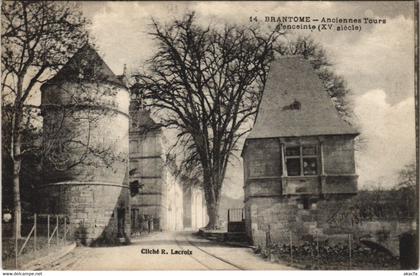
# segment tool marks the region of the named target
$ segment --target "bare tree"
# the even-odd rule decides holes
[[[2,100],[9,103],[11,107],[10,150],[10,156],[13,163],[14,222],[15,233],[20,238],[21,212],[20,189],[20,176],[22,159],[28,149],[22,149],[22,142],[24,138],[25,122],[27,118],[25,114],[29,98],[36,92],[39,84],[45,81],[71,57],[80,46],[84,44],[87,38],[87,34],[85,30],[86,20],[82,17],[77,4],[37,1],[3,1],[1,9],[2,28],[1,35],[2,52],[1,57],[2,69],[1,73],[2,79]]]
[[[351,109],[345,97],[350,92],[343,78],[335,74],[323,48],[309,37],[299,37],[293,40],[278,39],[284,37],[277,27],[270,32],[264,32],[256,28],[226,25],[223,29],[201,27],[196,24],[194,14],[189,14],[185,18],[167,26],[162,26],[153,20],[154,31],[150,33],[157,42],[157,53],[149,60],[147,72],[135,75],[136,82],[132,88],[132,92],[145,101],[147,105],[155,109],[161,120],[161,126],[178,129],[177,141],[172,148],[181,148],[183,156],[179,169],[196,178],[202,177],[209,218],[208,229],[217,227],[220,194],[227,166],[230,159],[237,153],[241,138],[250,131],[262,96],[270,63],[276,55],[300,55],[309,60],[317,72],[334,103],[337,110],[344,119],[352,121]]]
[[[179,131],[177,145],[182,146],[184,157],[180,168],[189,172],[197,172],[202,177],[209,220],[207,228],[217,228],[219,204],[222,186],[229,159],[237,149],[238,141],[251,129],[245,124],[252,124],[265,82],[267,68],[273,57],[273,45],[281,34],[277,28],[267,34],[257,29],[234,26],[226,26],[220,31],[215,28],[203,28],[195,24],[195,14],[190,14],[166,28],[153,20],[154,30],[151,34],[158,44],[156,53],[149,63],[149,72],[135,76],[137,82],[132,88],[133,93],[139,94],[152,106],[160,110],[161,126],[175,128]]]

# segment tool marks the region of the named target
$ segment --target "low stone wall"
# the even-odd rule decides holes
[[[258,198],[249,198],[245,204],[248,237],[254,241],[254,245],[266,246],[267,238],[273,242],[284,243],[289,243],[291,238],[297,243],[303,241],[306,236],[323,236],[328,235],[338,239],[347,237],[347,233],[351,233],[352,225],[352,221],[347,218],[335,219],[334,215],[349,199],[336,197],[309,202],[309,208],[305,210],[299,197],[262,197]]]
[[[293,244],[297,245],[309,240],[329,240],[330,243],[348,242],[350,233],[353,241],[357,242],[365,240],[379,244],[391,252],[394,256],[399,256],[399,235],[408,232],[416,231],[416,226],[415,221],[399,221],[395,220],[389,221],[382,220],[370,221],[352,221],[351,210],[344,210],[352,198],[348,196],[334,196],[328,198],[320,199],[311,203],[308,209],[304,209],[298,197],[256,197],[248,199],[245,204],[246,216],[246,230],[248,238],[253,241],[254,245],[266,247],[268,242],[283,244],[290,244],[291,239]]]

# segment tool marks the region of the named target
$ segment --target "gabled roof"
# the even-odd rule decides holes
[[[125,87],[125,85],[121,78],[117,77],[108,66],[93,47],[87,43],[83,47],[78,50],[69,60],[57,73],[52,79],[48,80],[46,84],[69,81],[74,81],[87,80],[97,82],[110,82]]]
[[[352,134],[356,135],[359,133],[340,117],[332,101],[324,87],[322,82],[313,68],[309,61],[300,56],[290,56],[279,58],[272,63],[260,106],[257,118],[253,128],[247,139],[254,138],[287,137],[306,136]]]

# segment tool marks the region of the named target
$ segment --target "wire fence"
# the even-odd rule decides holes
[[[21,238],[13,232],[13,223],[3,224],[3,252],[2,256],[4,262],[10,265],[13,258],[15,268],[18,268],[20,264],[50,253],[67,244],[73,240],[71,235],[72,231],[70,222],[68,216],[59,214],[35,214],[32,216],[26,217],[22,219],[21,232]]]

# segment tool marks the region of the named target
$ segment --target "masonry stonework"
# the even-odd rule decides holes
[[[39,188],[44,200],[42,208],[47,212],[67,215],[70,222],[71,235],[83,243],[90,244],[101,239],[110,239],[123,238],[129,235],[129,206],[127,169],[128,159],[128,112],[129,96],[127,88],[112,72],[99,56],[94,49],[86,45],[49,81],[42,86],[42,101],[41,105],[43,120],[45,148],[49,149],[49,158],[44,163],[43,170],[44,184]]]
[[[105,243],[127,241],[132,230],[139,230],[146,220],[152,221],[152,230],[157,231],[162,230],[175,231],[184,229],[184,209],[193,223],[186,227],[198,228],[204,225],[204,208],[202,200],[202,192],[199,188],[183,185],[175,172],[176,167],[172,160],[168,160],[168,144],[159,126],[151,117],[150,112],[142,107],[137,100],[130,100],[125,76],[116,76],[92,47],[86,43],[56,75],[42,86],[41,108],[43,119],[43,141],[48,157],[43,162],[43,183],[39,188],[39,193],[42,198],[40,208],[44,213],[66,215],[70,224],[70,235],[80,242],[89,245],[99,242]],[[133,194],[134,184],[137,183],[137,192]],[[185,196],[184,189],[193,191]],[[182,204],[185,198],[187,205]]]
[[[167,160],[164,137],[160,127],[151,119],[150,111],[143,109],[139,103],[133,100],[130,107],[130,132],[129,136],[130,144],[130,182],[137,181],[141,184],[141,188],[138,194],[131,198],[132,215],[133,219],[146,218],[153,218],[154,222],[154,230],[181,230],[183,227],[182,219],[183,213],[182,192],[182,188],[178,180],[175,176],[170,164]]]
[[[300,57],[286,57],[275,61],[271,68],[255,125],[245,142],[242,154],[244,165],[245,216],[246,232],[255,245],[266,246],[268,242],[273,242],[289,244],[291,239],[296,245],[307,238],[316,236],[320,238],[327,236],[330,240],[346,238],[353,224],[347,217],[337,218],[336,213],[343,208],[352,196],[357,193],[357,176],[355,172],[354,149],[354,138],[358,133],[340,118],[320,81],[309,62]]]

